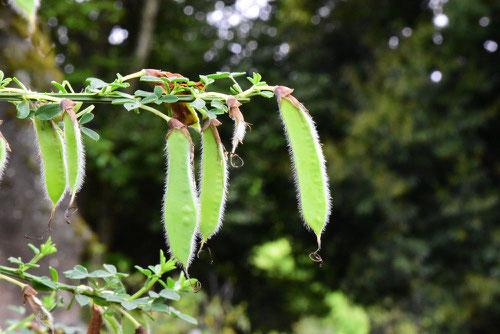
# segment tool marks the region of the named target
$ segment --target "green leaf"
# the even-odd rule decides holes
[[[52,282],[50,278],[46,276],[42,276],[42,277],[36,279],[34,278],[33,277],[33,281],[44,287],[38,287],[38,289],[42,289],[45,287],[54,290],[58,288],[56,283]]]
[[[169,288],[170,289],[174,289],[175,285],[175,281],[170,277],[168,277],[167,280],[167,285]]]
[[[130,302],[128,301],[124,301],[122,302],[121,303],[121,304],[125,309],[130,310],[136,309],[138,306],[136,302],[134,301]]]
[[[90,301],[90,298],[87,296],[78,294],[74,296],[76,300],[82,307],[88,305]]]
[[[83,133],[92,139],[96,141],[98,141],[100,138],[99,134],[96,132],[86,127],[81,127],[81,129],[82,133]]]
[[[114,275],[115,274],[117,273],[117,270],[115,266],[110,264],[104,264],[103,267],[109,272]]]
[[[182,313],[174,308],[172,307],[170,307],[170,313],[179,318],[190,323],[197,325],[198,323],[196,319],[192,317]]]
[[[134,267],[140,272],[146,276],[149,277],[152,275],[151,271],[147,269],[145,269],[137,265]]]
[[[138,97],[146,97],[154,95],[154,94],[155,93],[146,91],[140,90],[136,90],[138,91],[135,91],[134,95]]]
[[[161,97],[163,94],[163,90],[161,86],[156,86],[154,89],[154,93],[157,97]]]
[[[153,82],[163,82],[162,79],[154,76],[142,76],[140,79],[140,81]]]
[[[103,270],[96,270],[89,274],[88,277],[94,278],[98,278],[111,277],[113,276],[113,274],[107,271]]]
[[[141,103],[139,102],[134,102],[132,103],[126,103],[123,105],[128,111],[136,109],[140,107],[141,105]]]
[[[163,304],[164,303],[160,301],[156,301],[151,304],[151,308],[153,311],[167,313],[169,312],[169,308],[167,305]]]
[[[10,257],[9,256],[8,261],[14,264],[21,265],[25,264],[21,261],[21,258],[18,258]]]
[[[28,247],[30,247],[35,254],[36,255],[40,254],[40,250],[32,244],[30,243],[29,242]]]
[[[60,105],[56,103],[50,103],[52,104],[47,104],[40,107],[36,110],[35,115],[38,119],[43,120],[49,120],[56,116],[57,115],[62,111]]]
[[[159,102],[168,103],[174,103],[178,101],[178,97],[175,95],[165,95],[158,99]]]
[[[54,282],[58,282],[59,275],[58,274],[57,270],[52,267],[49,266],[50,274],[51,272],[52,279]]]
[[[180,298],[179,294],[177,294],[174,290],[168,289],[163,289],[159,294],[160,296],[165,298],[168,299],[175,300],[179,300]]]
[[[197,109],[202,109],[205,105],[206,104],[204,100],[198,98],[190,104],[190,107]]]
[[[107,83],[100,79],[90,77],[92,78],[87,78],[86,81],[90,83],[89,84],[90,89],[94,90],[95,89],[99,89],[104,87],[108,85]]]
[[[153,95],[148,96],[144,98],[139,102],[142,104],[146,104],[156,101],[158,98],[158,96],[157,96],[153,94]]]
[[[263,91],[258,95],[268,98],[272,98],[274,95],[274,93],[270,91]]]
[[[86,113],[88,114],[84,114],[79,120],[80,125],[82,125],[90,122],[94,118],[94,114],[90,113]]]
[[[12,79],[19,87],[20,85],[20,88],[24,90],[28,90],[26,86],[20,81],[15,77],[13,77]]]
[[[22,101],[17,107],[17,112],[18,110],[17,117],[21,119],[27,118],[30,112],[29,103],[28,101]]]
[[[127,103],[133,103],[138,102],[134,100],[129,98],[119,98],[121,99],[116,99],[111,102],[111,104],[115,105],[119,105]]]
[[[71,279],[83,279],[87,277],[88,276],[88,272],[86,268],[80,265],[76,265],[73,270],[71,270],[64,272],[65,276]]]
[[[65,89],[63,85],[55,81],[51,81],[51,84],[55,86],[59,91],[61,93],[67,94],[67,90]]]

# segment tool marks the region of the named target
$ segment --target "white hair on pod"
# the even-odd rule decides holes
[[[321,236],[328,224],[331,213],[331,198],[327,174],[326,171],[326,164],[325,160],[314,121],[313,121],[306,108],[299,102],[297,107],[298,107],[302,115],[306,121],[311,131],[317,156],[318,156],[320,162],[323,185],[323,193],[325,197],[326,207],[326,211],[325,221],[319,235],[309,226],[304,216],[302,208],[302,203],[300,187],[295,159],[288,132],[285,121],[281,112],[279,112],[285,132],[293,171],[294,181],[299,208],[300,213],[306,229],[309,230],[313,230],[317,237],[318,247],[321,248]],[[288,100],[293,104],[295,105],[292,101]],[[280,104],[280,109],[281,107],[281,101]]]
[[[199,200],[197,194],[197,188],[195,183],[194,172],[192,161],[192,150],[187,150],[186,154],[187,154],[188,173],[190,188],[191,193],[195,203],[196,211],[196,224],[194,229],[192,233],[190,252],[185,269],[187,273],[187,271],[194,258],[195,254],[195,250],[197,246],[197,238],[200,233],[199,228]],[[170,242],[168,236],[168,232],[166,226],[165,209],[165,204],[169,179],[169,162],[168,137],[167,139],[165,149],[167,159],[166,160],[166,166],[167,170],[165,183],[164,190],[164,194],[162,202],[162,221],[165,231],[165,238],[168,245],[168,252],[171,256],[171,257],[175,258],[170,246]],[[182,263],[181,262],[181,267],[184,267]],[[176,261],[179,263],[181,261]]]
[[[45,168],[43,160],[43,155],[38,141],[36,139],[36,148],[40,162],[40,171],[41,183],[43,186],[44,197],[48,200],[53,204],[53,210],[58,206],[60,202],[64,199],[66,191],[62,194],[56,203],[52,203],[52,200],[49,195],[45,175]],[[52,120],[49,120],[51,126],[54,126],[59,140],[61,143],[62,149],[64,170],[66,179],[67,179],[67,169],[65,155],[66,157],[65,147],[63,137],[59,128]],[[33,127],[37,138],[38,139],[38,134],[37,130],[35,125],[33,123]]]
[[[70,205],[72,204],[75,198],[77,193],[81,190],[83,183],[85,175],[85,151],[83,142],[79,123],[76,120],[74,123],[74,130],[76,141],[77,147],[78,163],[77,180],[74,193],[73,194],[69,182],[69,177],[68,180],[68,190],[71,195]],[[65,151],[65,156],[66,172],[67,170],[67,161],[66,148]]]
[[[245,137],[247,124],[244,122],[237,120],[235,120],[232,142],[232,152],[234,153],[239,143],[241,143]]]
[[[0,132],[0,181],[1,181],[3,173],[6,167],[8,160],[8,144],[7,142]]]
[[[224,152],[223,148],[222,143],[217,143],[217,148],[222,160],[224,173],[223,178],[223,193],[221,202],[219,210],[218,222],[216,227],[214,231],[213,231],[211,235],[205,237],[206,240],[208,240],[213,236],[219,232],[222,226],[226,202],[227,200],[227,195],[228,191],[227,190],[229,177],[228,174],[228,168],[227,161],[224,157]],[[201,145],[201,155],[199,177],[199,182],[200,188],[198,191],[198,196],[201,197],[201,189],[203,173],[203,163],[204,157],[203,140],[202,136]],[[202,241],[204,236],[202,234]],[[206,132],[210,127],[205,130]],[[198,226],[200,223],[198,221]],[[203,130],[202,135],[203,137]]]

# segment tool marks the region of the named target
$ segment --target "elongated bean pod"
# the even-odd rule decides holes
[[[163,220],[165,228],[167,241],[169,245],[172,256],[176,259],[187,269],[192,259],[196,244],[196,236],[198,228],[198,205],[192,160],[193,156],[193,144],[186,126],[176,119],[171,119],[169,123],[170,130],[167,136],[167,142],[166,146],[167,156],[167,172],[166,183],[163,207]]]
[[[76,194],[80,189],[83,182],[85,162],[84,148],[82,140],[80,126],[73,109],[75,102],[65,99],[61,102],[61,106],[64,112],[63,121],[64,119],[64,134],[65,144],[66,160],[68,184],[71,192],[71,198],[69,206],[71,207],[74,201]]]
[[[3,136],[1,132],[0,133],[0,181],[1,181],[4,170],[7,163],[8,157],[8,152],[10,152],[10,148],[8,143],[6,139]],[[0,124],[1,126],[2,122],[0,119]]]
[[[209,120],[207,119],[204,124],[202,132],[202,154],[201,169],[200,212],[200,220],[199,222],[200,230],[203,236],[203,243],[220,229],[226,200],[228,175],[226,158],[224,153],[224,149],[219,136],[216,126],[222,124],[215,119]]]
[[[295,181],[301,213],[305,222],[315,233],[317,237],[318,247],[321,248],[321,234],[327,224],[330,213],[330,196],[324,158],[315,125],[306,108],[297,100],[291,94],[293,90],[279,85],[274,91],[278,101],[281,117],[284,124],[291,156],[295,177]]]
[[[34,116],[33,120],[36,133],[38,140],[41,163],[41,171],[43,182],[46,193],[52,204],[52,217],[55,209],[60,200],[61,200],[66,189],[66,169],[64,159],[63,139],[55,122],[51,120],[47,121],[43,121],[35,117]]]

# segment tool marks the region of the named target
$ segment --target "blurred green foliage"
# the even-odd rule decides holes
[[[233,1],[177,1],[162,2],[155,23],[152,50],[147,66],[181,73],[196,80],[197,75],[224,69],[235,71],[258,71],[271,84],[281,84],[296,88],[296,96],[307,106],[316,122],[324,145],[333,194],[333,215],[324,235],[321,269],[309,261],[307,254],[314,250],[314,234],[305,231],[298,215],[286,147],[274,102],[263,99],[242,107],[246,120],[254,124],[239,152],[247,164],[242,168],[232,170],[226,218],[222,231],[209,242],[215,261],[211,267],[207,251],[193,264],[191,273],[202,280],[208,303],[217,304],[211,312],[224,307],[219,298],[225,285],[234,290],[227,302],[246,305],[246,317],[235,305],[236,318],[249,319],[249,324],[228,327],[264,332],[276,331],[362,333],[371,330],[378,333],[461,332],[489,332],[499,325],[500,307],[499,144],[499,72],[498,51],[487,51],[486,41],[499,41],[500,2],[491,0],[417,1],[328,1],[286,0],[269,3],[269,14],[253,20],[245,19],[235,26],[208,25],[206,16],[222,8],[235,8]],[[100,130],[101,142],[87,142],[88,174],[79,205],[84,216],[97,232],[109,251],[131,258],[134,263],[147,264],[164,245],[160,217],[164,172],[165,126],[148,117],[138,117],[117,107],[97,107],[94,126]],[[56,42],[57,57],[70,82],[83,82],[89,75],[111,80],[116,73],[135,72],[133,53],[138,38],[143,1],[79,1],[43,0],[39,13],[41,24]],[[116,25],[128,31],[128,37],[119,45],[109,44],[108,35]],[[229,144],[232,123],[227,119],[220,132],[224,143]],[[446,14],[449,25],[440,28],[433,24],[433,15]],[[439,81],[429,79],[434,70],[440,73]]]

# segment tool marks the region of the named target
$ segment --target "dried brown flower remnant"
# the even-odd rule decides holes
[[[294,89],[286,87],[287,86],[277,86],[274,91],[279,106],[281,106],[281,102],[282,98],[287,98],[292,104],[308,113],[307,107],[306,109],[302,103],[301,103],[293,96],[291,94],[294,90]]]
[[[24,303],[28,303],[35,317],[39,323],[45,326],[49,329],[50,333],[53,333],[54,331],[52,323],[53,323],[52,315],[44,308],[40,300],[35,296],[39,293],[30,286],[26,286],[23,290],[23,295]]]
[[[193,125],[199,122],[197,115],[191,110],[189,108],[187,103],[180,102],[176,102],[171,104],[172,116],[180,121],[184,124],[188,126]],[[166,72],[158,70],[152,69],[146,69],[146,74],[157,77],[162,78],[160,77],[172,78],[177,77],[182,78],[183,76],[181,74],[177,73]],[[169,90],[174,89],[175,85],[183,87],[188,87],[187,82],[168,82]],[[164,82],[152,82],[151,84],[154,86],[160,86],[165,93],[169,93]],[[204,89],[204,84],[201,82],[197,82],[193,87],[194,87],[200,90]],[[182,92],[179,94],[185,95],[189,95],[189,92]]]

